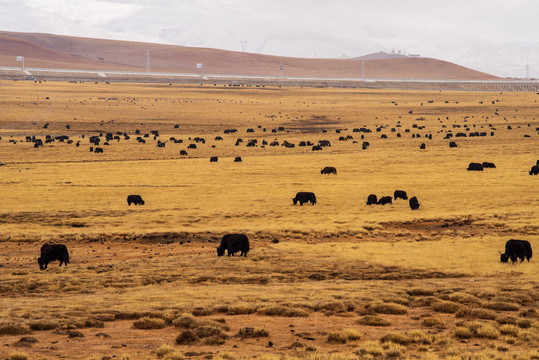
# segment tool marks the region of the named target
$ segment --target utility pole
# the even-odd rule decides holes
[[[18,56],[17,55],[16,60],[22,62],[22,71],[24,71],[24,56]]]
[[[283,76],[283,64],[281,61],[280,66],[280,77],[282,80]]]
[[[365,79],[365,63],[366,62],[362,61],[362,75],[364,81]]]
[[[150,73],[150,57],[149,50],[147,50],[146,55],[146,72],[149,73]]]
[[[247,44],[247,40],[240,40],[241,45],[242,47],[242,51],[245,52],[246,44]]]

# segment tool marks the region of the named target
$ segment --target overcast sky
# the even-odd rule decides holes
[[[78,36],[141,41],[242,51],[241,41],[245,41],[245,51],[284,56],[307,57],[355,57],[378,51],[389,52],[393,50],[441,59],[500,76],[525,77],[528,63],[530,77],[539,77],[539,0],[381,0],[373,1],[351,0],[103,0],[0,0],[0,29],[8,31],[39,32]]]

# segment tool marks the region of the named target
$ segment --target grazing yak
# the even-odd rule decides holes
[[[469,171],[483,171],[483,165],[479,163],[470,163],[467,169]]]
[[[415,210],[419,209],[420,205],[420,204],[415,196],[411,198],[410,197],[409,203],[409,207],[410,205],[411,210]]]
[[[402,200],[407,200],[408,198],[407,193],[404,191],[399,190],[395,190],[394,194],[394,198],[395,200],[399,198],[404,199]]]
[[[135,205],[144,205],[145,203],[141,196],[139,195],[128,195],[127,198],[127,202],[130,207],[131,203],[132,203]]]
[[[327,166],[321,170],[321,174],[337,174],[337,171],[335,167],[331,167]]]
[[[242,158],[238,156],[239,157],[235,157],[234,162],[242,162]]]
[[[523,263],[525,257],[529,261],[532,256],[532,250],[531,246],[529,242],[525,240],[519,240],[511,239],[506,242],[505,247],[505,253],[500,253],[500,261],[503,263],[507,263],[510,258],[513,263],[519,258]]]
[[[380,198],[377,203],[378,205],[393,204],[393,201],[391,196],[384,196]]]
[[[539,165],[534,165],[529,172],[529,175],[538,175],[539,173]]]
[[[483,162],[482,164],[483,168],[496,168],[495,164],[491,162]]]
[[[295,198],[292,199],[294,205],[296,205],[299,200],[300,206],[307,202],[311,202],[312,206],[316,204],[316,197],[314,193],[310,192],[298,192],[295,197]]]
[[[45,270],[49,262],[57,260],[61,261],[59,266],[61,266],[63,262],[66,267],[69,260],[69,254],[66,246],[62,244],[46,244],[42,246],[40,251],[41,255],[37,260],[40,268],[40,270]]]
[[[210,162],[216,162],[218,161],[218,157],[217,156],[213,156],[211,157],[210,158]]]
[[[234,256],[235,252],[241,251],[240,256],[244,256],[246,257],[249,250],[249,241],[246,235],[242,234],[225,234],[222,239],[219,247],[217,247],[217,256],[223,256],[226,249],[229,256]]]
[[[376,195],[374,194],[370,194],[368,197],[366,204],[366,205],[370,205],[377,204],[378,200]]]

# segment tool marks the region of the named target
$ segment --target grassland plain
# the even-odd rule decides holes
[[[539,235],[537,177],[527,173],[539,158],[537,93],[509,93],[398,91],[316,88],[277,88],[49,82],[0,82],[0,146],[2,205],[0,209],[0,342],[0,358],[108,358],[234,358],[245,357],[352,358],[539,358],[538,263],[500,264],[498,252],[509,238],[528,239],[535,247]],[[72,263],[63,269],[55,266],[41,273],[35,260],[42,243],[61,242],[69,246]],[[248,258],[216,258],[215,247],[226,232],[245,232],[252,242]],[[404,199],[387,206],[365,206],[368,194],[391,195],[396,188],[418,197],[422,207],[413,213]],[[101,155],[90,151],[89,136],[115,134],[121,139],[109,141]],[[317,205],[292,206],[291,198],[299,191],[315,191]],[[25,136],[45,137],[68,135],[73,143],[55,141],[36,148]],[[480,172],[465,171],[469,162],[493,161],[497,167]],[[318,152],[298,145],[302,141],[315,143],[328,139],[332,145]],[[145,199],[145,206],[127,206],[126,196],[139,193]],[[144,144],[136,141],[136,129],[143,135],[158,130],[160,137],[148,136]],[[338,175],[320,175],[323,166],[336,166]],[[465,133],[469,136],[444,139],[448,131]],[[295,147],[269,146],[272,141],[295,143]],[[196,137],[206,139],[188,150]],[[469,133],[486,132],[486,136],[470,137]],[[219,156],[218,163],[209,163],[210,156]],[[224,135],[224,130],[235,128],[238,132]],[[370,142],[368,150],[362,150],[362,141]],[[456,141],[458,148],[449,148],[448,141]],[[156,147],[157,140],[165,141],[165,147]],[[38,343],[20,340],[32,336]],[[369,127],[370,133],[352,131]],[[256,138],[256,146],[245,145]]]

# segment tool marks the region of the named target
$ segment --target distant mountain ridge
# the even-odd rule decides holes
[[[136,42],[75,37],[36,33],[20,33],[0,31],[0,66],[22,66],[16,60],[16,56],[25,56],[25,67],[37,67],[108,70],[146,71],[148,52],[151,72],[197,73],[202,71],[195,64],[204,64],[204,72],[211,74],[262,76],[281,76],[281,62],[283,66],[282,76],[289,77],[366,78],[377,79],[419,79],[442,80],[498,80],[498,77],[441,60],[385,53],[381,52],[350,59],[316,59],[284,57],[214,49]]]

